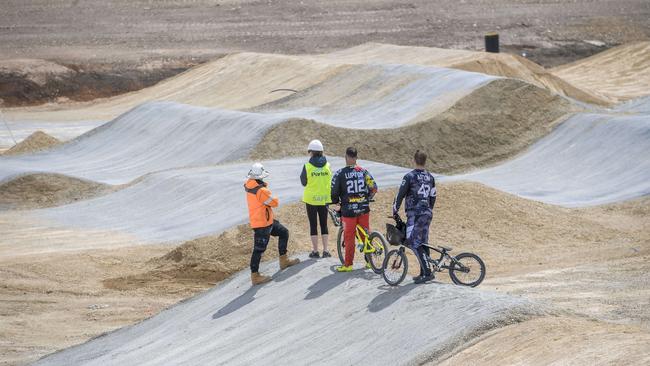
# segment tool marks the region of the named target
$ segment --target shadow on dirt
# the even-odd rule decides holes
[[[305,300],[315,299],[350,279],[355,278],[370,279],[374,277],[374,273],[363,270],[358,270],[348,273],[340,273],[335,271],[336,265],[334,265],[329,268],[333,273],[320,279],[309,287]]]
[[[411,283],[406,285],[393,287],[389,286],[380,286],[379,289],[386,289],[378,295],[369,303],[367,308],[371,312],[378,312],[390,306],[402,297],[417,287],[423,285],[418,285],[414,283]]]
[[[316,263],[316,260],[312,259],[302,261],[296,265],[289,268],[283,271],[279,271],[275,273],[272,277],[274,282],[281,282],[295,275],[304,269]]]
[[[251,286],[247,291],[227,304],[212,315],[212,319],[217,319],[227,315],[245,306],[253,301],[257,292],[265,285]],[[272,277],[274,282],[281,282],[298,273],[304,269],[312,265],[317,261],[313,260],[308,260],[306,261],[301,261],[300,263],[285,270],[276,272]]]

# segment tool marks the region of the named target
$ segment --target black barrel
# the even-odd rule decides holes
[[[494,32],[490,33],[485,34],[485,51],[488,52],[495,53],[499,53],[499,37],[498,33]]]

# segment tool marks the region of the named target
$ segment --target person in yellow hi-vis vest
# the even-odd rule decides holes
[[[308,146],[308,152],[311,156],[309,162],[304,165],[301,175],[301,183],[305,187],[302,200],[306,205],[306,209],[310,227],[310,232],[313,251],[309,255],[310,258],[321,258],[318,249],[318,223],[320,223],[322,245],[323,249],[322,258],[331,257],[328,248],[327,204],[331,203],[331,182],[332,174],[329,163],[323,153],[323,144],[318,140],[312,140]]]

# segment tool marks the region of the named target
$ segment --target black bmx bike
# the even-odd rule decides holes
[[[484,280],[486,273],[486,266],[480,257],[474,253],[464,252],[452,257],[449,253],[452,251],[452,247],[442,246],[435,247],[428,244],[424,244],[427,248],[440,254],[438,259],[431,258],[428,254],[426,255],[427,267],[433,272],[440,272],[447,270],[451,279],[454,284],[472,287],[476,287]],[[383,269],[382,274],[385,282],[392,286],[398,286],[405,278],[408,271],[408,259],[406,255],[406,226],[400,218],[395,218],[396,226],[389,223],[385,224],[387,230],[386,237],[389,243],[394,246],[398,246],[398,248],[390,250],[386,255],[382,267]]]

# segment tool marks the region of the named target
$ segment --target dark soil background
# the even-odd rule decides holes
[[[140,69],[133,67],[119,67],[108,65],[82,65],[69,64],[63,65],[74,71],[70,74],[48,77],[44,84],[40,85],[18,73],[6,72],[0,72],[0,97],[4,102],[4,106],[28,106],[42,104],[46,102],[70,100],[75,101],[87,101],[99,98],[108,97],[123,93],[138,90],[153,85],[162,80],[184,71],[199,63],[188,63],[181,65],[148,69]]]
[[[484,33],[499,31],[503,52],[522,54],[543,66],[550,67],[577,60],[622,43],[650,39],[650,0],[578,0],[569,2],[557,0],[419,0],[410,1],[382,0],[303,0],[299,1],[185,0],[152,1],[148,0],[56,0],[3,0],[0,9],[0,60],[23,58],[44,59],[82,70],[69,77],[38,86],[11,74],[0,74],[0,96],[7,106],[39,104],[62,97],[74,100],[86,100],[130,91],[145,87],[199,63],[237,50],[293,54],[326,52],[370,42],[478,50],[482,50]],[[140,65],[148,63],[155,65],[143,70]]]

